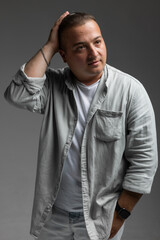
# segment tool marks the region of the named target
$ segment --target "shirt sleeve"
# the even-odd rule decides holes
[[[127,131],[126,144],[125,157],[129,164],[124,180],[123,184],[123,188],[130,191],[137,192],[144,194],[146,193],[150,193],[152,184],[154,178],[158,163],[157,148],[157,142],[156,131],[155,118],[153,108],[147,93],[143,86],[139,83],[136,87],[134,94],[129,107],[127,119]]]
[[[28,77],[25,73],[24,71],[25,63],[18,71],[14,77],[10,84],[7,88],[4,94],[5,99],[10,103],[20,108],[26,109],[33,112],[43,113],[44,111],[47,98],[48,94],[48,82],[46,79],[46,73],[43,77],[39,78]]]

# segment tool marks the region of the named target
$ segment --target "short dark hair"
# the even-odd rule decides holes
[[[85,24],[87,21],[92,20],[96,22],[97,22],[94,16],[83,12],[73,12],[75,13],[68,14],[62,21],[59,27],[58,33],[59,41],[59,48],[62,48],[62,34],[65,30],[70,28],[73,27]]]

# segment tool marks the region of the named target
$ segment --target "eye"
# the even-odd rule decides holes
[[[84,48],[84,46],[79,46],[80,47],[76,48],[80,50]]]
[[[85,45],[79,45],[76,49],[77,52],[79,52],[83,51],[86,47]]]
[[[101,41],[100,39],[96,40],[95,43],[96,45],[100,45]]]

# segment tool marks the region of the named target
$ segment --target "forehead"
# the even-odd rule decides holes
[[[75,43],[80,41],[81,42],[86,42],[91,41],[96,38],[96,37],[101,36],[101,31],[97,23],[93,20],[90,20],[81,25],[75,26],[65,30],[62,35],[62,39],[66,40],[65,41],[65,43],[75,44]]]

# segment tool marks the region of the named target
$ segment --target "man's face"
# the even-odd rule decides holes
[[[89,85],[97,81],[101,76],[103,72],[104,67],[106,63],[106,56],[107,58],[106,48],[100,29],[97,23],[93,20],[90,20],[82,25],[73,27],[66,30],[62,33],[62,44],[63,50],[60,50],[60,53],[64,61],[67,63],[71,70],[78,80],[87,85]]]

